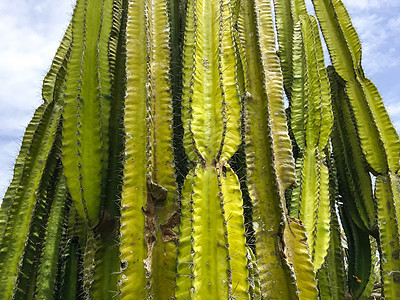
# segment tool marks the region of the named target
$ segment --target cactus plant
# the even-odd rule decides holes
[[[43,84],[43,102],[28,125],[14,169],[14,177],[4,197],[0,211],[0,293],[2,299],[321,299],[368,299],[377,280],[381,280],[380,296],[390,299],[400,299],[400,188],[399,167],[400,141],[375,86],[363,73],[361,58],[361,45],[342,0],[313,0],[316,16],[309,15],[304,0],[145,0],[77,0],[71,21]],[[322,41],[327,44],[333,66],[325,67]],[[374,271],[378,258],[381,275]],[[320,37],[318,24],[322,30],[324,40]]]

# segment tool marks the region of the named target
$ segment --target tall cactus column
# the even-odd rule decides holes
[[[240,116],[241,110],[236,79],[235,56],[232,32],[223,29],[232,27],[230,1],[220,1],[190,0],[188,4],[183,61],[184,69],[183,120],[185,128],[185,150],[195,166],[190,172],[185,181],[182,196],[181,207],[182,213],[179,239],[178,270],[176,299],[210,299],[249,298],[249,289],[243,211],[239,181],[227,162],[236,151],[240,143]]]
[[[275,38],[272,28],[273,24],[270,4],[262,1],[253,1],[249,0],[241,2],[238,20],[239,38],[239,47],[242,59],[246,94],[244,94],[247,177],[249,192],[253,205],[253,224],[255,232],[257,260],[260,272],[261,291],[264,296],[270,298],[295,299],[297,287],[294,279],[294,275],[283,252],[284,248],[283,234],[285,223],[286,206],[284,197],[286,189],[294,183],[294,162],[291,153],[291,145],[288,134],[283,101],[283,80],[274,46]]]
[[[132,295],[140,299],[151,297],[158,299],[166,299],[173,296],[175,287],[176,249],[175,244],[177,237],[173,230],[179,219],[176,210],[176,187],[174,175],[172,145],[172,110],[169,71],[170,54],[169,43],[169,26],[167,1],[149,1],[129,1],[127,14],[126,47],[127,54],[126,61],[127,85],[124,116],[125,136],[125,157],[122,193],[121,230],[121,298],[131,299]]]

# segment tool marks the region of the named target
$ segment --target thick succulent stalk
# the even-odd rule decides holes
[[[373,196],[371,178],[357,138],[356,128],[352,120],[352,114],[347,97],[346,97],[344,84],[332,68],[328,68],[332,90],[333,110],[334,114],[335,124],[332,136],[332,142],[340,183],[341,194],[351,195],[344,204],[352,218],[359,228],[370,232],[374,232],[376,225],[375,214],[375,205]]]
[[[125,150],[124,176],[122,189],[121,234],[121,254],[122,274],[121,297],[129,299],[133,294],[140,299],[149,297],[160,298],[168,298],[173,296],[174,288],[176,257],[176,235],[173,230],[178,221],[176,209],[176,186],[174,176],[172,145],[172,111],[169,73],[169,26],[167,1],[129,1],[128,6],[126,57],[127,88],[125,101],[124,120],[126,144]]]
[[[206,299],[249,298],[249,291],[244,222],[240,185],[237,176],[230,168],[227,162],[237,150],[241,141],[240,126],[241,110],[236,77],[236,60],[232,33],[223,29],[232,26],[232,8],[229,1],[196,1],[188,1],[185,37],[185,46],[183,50],[183,82],[189,85],[184,85],[183,96],[183,119],[185,130],[184,145],[189,158],[197,164],[185,180],[181,204],[182,217],[180,226],[177,287],[175,296],[179,299]]]
[[[306,6],[304,0],[274,0],[275,15],[276,29],[278,38],[279,50],[279,55],[284,81],[284,87],[287,95],[290,99],[293,79],[293,34],[294,26],[299,20],[300,15],[306,15],[307,13]]]
[[[384,174],[389,170],[393,172],[397,172],[399,168],[399,159],[398,154],[400,150],[400,143],[398,135],[395,130],[383,105],[382,100],[375,86],[369,79],[365,78],[361,66],[361,44],[345,8],[340,0],[313,0],[316,13],[330,53],[333,65],[336,71],[339,75],[346,83],[346,89],[355,118],[359,139],[366,159],[370,166],[376,173]]]
[[[381,265],[381,273],[384,290],[384,295],[386,299],[398,299],[400,296],[400,239],[398,230],[399,226],[398,206],[400,201],[399,194],[399,180],[397,174],[390,173],[389,175],[381,175],[377,177],[375,185],[375,194],[377,205],[378,224],[379,230]]]
[[[58,265],[55,261],[58,261],[59,250],[62,234],[62,228],[65,216],[69,209],[69,203],[67,201],[67,189],[64,175],[60,175],[62,176],[60,180],[57,184],[54,193],[54,198],[47,223],[52,225],[47,228],[45,235],[45,244],[42,255],[40,259],[40,264],[37,277],[36,299],[49,299],[53,297],[56,284],[57,269]]]
[[[258,38],[264,38],[270,45],[272,36],[266,37],[259,28],[260,18],[266,15],[266,20],[270,20],[269,11],[263,11],[252,1],[242,1],[238,22],[240,41],[240,47],[243,52],[243,68],[245,73],[246,95],[245,103],[246,123],[246,145],[247,177],[249,192],[253,205],[253,224],[256,239],[257,263],[260,270],[260,281],[262,294],[266,297],[291,299],[295,297],[296,287],[292,273],[284,258],[283,249],[283,227],[285,207],[281,197],[280,191],[284,191],[281,179],[274,163],[274,158],[279,157],[275,151],[289,152],[288,148],[274,149],[275,138],[279,137],[278,123],[282,118],[277,110],[273,118],[271,114],[268,96],[271,87],[265,79],[265,72],[268,72],[266,63],[261,55],[261,50],[258,46]],[[283,166],[291,164],[291,159],[287,162],[280,162]],[[274,100],[278,102],[278,107],[282,108],[279,97]],[[280,78],[275,76],[275,81],[279,82]],[[276,123],[270,127],[270,122]],[[276,70],[272,73],[277,74]],[[260,13],[259,17],[256,12]]]
[[[37,110],[27,128],[15,166],[13,179],[2,203],[0,213],[0,298],[11,299],[267,299],[368,298],[377,277],[382,278],[384,298],[400,299],[400,191],[399,162],[400,142],[375,86],[364,74],[361,65],[361,44],[341,0],[312,0],[332,59],[333,67],[325,68],[317,21],[307,13],[304,0],[193,0],[77,0],[72,19],[43,84],[42,95],[44,102]],[[374,272],[378,248],[380,256],[381,277]],[[275,7],[275,25],[272,18],[271,5]],[[285,110],[284,90],[290,106]],[[279,51],[276,51],[275,32],[278,36]],[[349,251],[341,251],[345,243]]]
[[[329,231],[330,208],[329,201],[329,175],[324,150],[328,143],[332,125],[330,87],[324,63],[322,47],[315,18],[307,15],[301,15],[299,21],[294,30],[293,65],[294,78],[292,87],[291,108],[291,127],[297,144],[300,150],[300,155],[298,159],[298,167],[302,170],[301,175],[298,179],[298,186],[293,193],[291,215],[302,220],[307,231],[308,243],[316,272],[322,266],[328,248],[330,236]]]
[[[31,222],[32,213],[40,194],[37,193],[48,161],[53,159],[51,151],[57,136],[57,127],[59,129],[62,106],[61,99],[65,74],[65,63],[69,57],[69,48],[71,40],[71,28],[68,28],[62,43],[57,52],[49,73],[44,82],[43,88],[45,101],[37,110],[32,120],[28,126],[23,140],[20,153],[17,159],[13,180],[4,198],[0,213],[0,264],[2,271],[0,278],[0,294],[7,298],[11,297],[15,284]]]
[[[318,279],[318,286],[320,293],[320,297],[323,299],[336,299],[338,300],[343,299],[348,296],[348,288],[346,284],[345,274],[344,252],[342,247],[341,228],[338,217],[337,210],[337,205],[339,198],[339,184],[337,174],[337,170],[332,152],[330,154],[331,146],[325,151],[328,159],[327,160],[330,176],[330,193],[331,233],[330,231],[331,236],[328,251],[323,264],[317,275]]]
[[[285,229],[284,236],[285,234],[285,244],[286,248],[285,251],[288,257],[289,262],[291,263],[296,277],[296,281],[299,291],[298,295],[299,299],[318,299],[318,293],[316,277],[314,270],[314,268],[309,251],[307,241],[306,230],[303,224],[298,220],[288,216],[288,223]]]
[[[313,1],[330,54],[336,71],[345,82],[347,94],[351,107],[359,141],[366,160],[374,173],[379,174],[376,185],[375,196],[377,203],[378,229],[380,237],[382,276],[384,283],[384,294],[388,297],[396,298],[400,282],[396,270],[400,269],[400,259],[396,253],[396,248],[400,241],[398,233],[399,229],[397,210],[398,204],[394,199],[396,187],[390,184],[390,176],[399,171],[399,162],[400,142],[399,137],[391,122],[385,109],[381,98],[374,84],[365,76],[361,66],[361,44],[347,12],[341,0],[316,0]],[[388,255],[394,250],[395,256]],[[391,235],[391,232],[397,232],[396,236]],[[390,246],[387,242],[391,242],[395,246]],[[389,207],[394,209],[383,209]]]
[[[103,179],[107,175],[105,169],[108,159],[108,125],[110,105],[110,97],[111,89],[108,60],[108,38],[111,33],[113,0],[96,1],[92,0],[78,0],[72,20],[72,30],[73,38],[71,48],[71,57],[69,63],[64,100],[65,102],[63,114],[64,119],[63,126],[63,165],[70,193],[80,215],[87,223],[89,227],[94,227],[99,221]]]

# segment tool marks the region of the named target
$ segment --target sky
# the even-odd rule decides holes
[[[68,24],[72,13],[74,0],[14,0],[12,1],[0,1],[0,35],[1,39],[0,48],[0,199],[2,198],[8,185],[12,178],[13,166],[18,153],[24,130],[32,116],[34,111],[41,103],[41,84]],[[398,95],[400,94],[400,29],[400,1],[392,0],[343,0],[349,12],[361,40],[363,48],[363,66],[366,74],[377,86],[398,132],[400,132],[400,103]],[[311,2],[307,0],[309,8]]]

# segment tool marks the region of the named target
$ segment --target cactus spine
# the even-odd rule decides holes
[[[399,162],[400,142],[375,86],[364,74],[361,62],[361,44],[341,0],[313,0],[317,18],[309,15],[303,0],[216,0],[77,0],[72,19],[43,83],[42,95],[44,102],[36,111],[26,131],[14,169],[14,177],[4,197],[0,211],[0,295],[2,299],[172,299],[363,299],[369,297],[379,277],[382,282],[381,295],[388,299],[400,298],[400,195]],[[321,29],[330,53],[333,66],[326,68],[318,25]],[[378,248],[381,274],[373,272]],[[279,52],[276,48],[275,32],[278,38]],[[289,106],[285,110],[285,93]],[[276,14],[273,22],[272,5]]]

